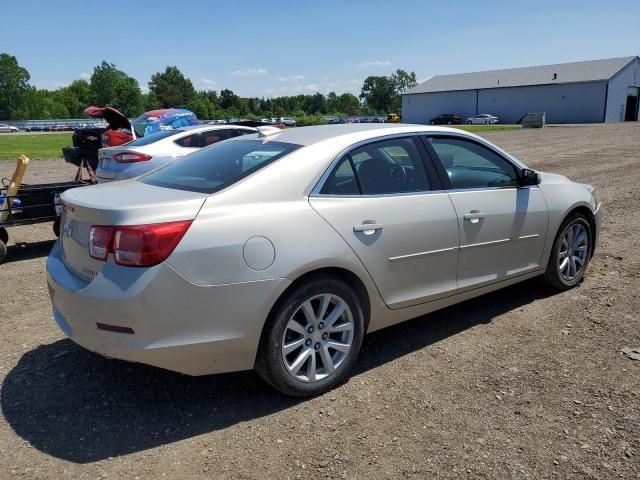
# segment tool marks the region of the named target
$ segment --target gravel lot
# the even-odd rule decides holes
[[[265,386],[253,372],[194,378],[105,358],[86,352],[65,339],[52,320],[44,277],[45,259],[54,239],[50,223],[11,230],[10,261],[0,266],[0,308],[3,330],[0,342],[0,479],[19,478],[376,478],[640,478],[640,363],[622,355],[622,347],[640,347],[640,124],[550,127],[540,130],[494,132],[483,134],[534,168],[566,174],[574,180],[593,184],[605,206],[603,237],[584,284],[560,295],[530,281],[367,336],[356,372],[348,383],[325,395],[304,402],[285,398]],[[26,180],[32,182],[66,180],[74,174],[73,167],[59,160],[33,162]],[[14,162],[0,162],[0,176],[10,176]]]

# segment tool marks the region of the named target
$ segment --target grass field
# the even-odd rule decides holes
[[[522,127],[519,125],[457,125],[453,127],[463,130],[476,133],[477,132],[504,131],[513,130],[520,130]]]
[[[14,160],[20,154],[24,154],[31,159],[51,159],[62,158],[62,147],[68,146],[72,146],[71,133],[63,133],[41,134],[0,134],[0,160]]]

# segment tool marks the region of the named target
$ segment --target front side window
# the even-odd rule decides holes
[[[410,138],[395,138],[371,143],[354,149],[340,161],[327,180],[321,192],[325,194],[349,195],[354,194],[373,195],[417,192],[430,190],[431,186],[423,163],[414,140]]]
[[[298,149],[300,145],[281,142],[273,142],[247,139],[227,142],[222,142],[200,150],[149,174],[140,178],[140,182],[162,187],[206,193],[213,193],[229,186],[269,164]]]
[[[494,187],[518,187],[518,175],[515,166],[499,155],[488,148],[475,142],[466,139],[429,137],[428,141],[435,151],[450,180],[453,189],[481,188]]]

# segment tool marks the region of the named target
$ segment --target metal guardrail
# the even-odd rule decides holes
[[[70,130],[81,128],[94,128],[106,126],[106,121],[99,119],[95,119],[81,118],[79,119],[59,119],[37,120],[0,120],[0,124],[5,124],[16,127],[21,130],[42,131],[50,131],[54,128],[66,127]]]

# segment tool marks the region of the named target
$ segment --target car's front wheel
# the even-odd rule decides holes
[[[548,284],[556,289],[565,290],[569,289],[580,283],[584,276],[590,259],[592,248],[592,230],[588,219],[580,213],[572,213],[562,223],[555,240],[545,275],[545,279]]]
[[[265,326],[256,361],[256,371],[265,381],[284,394],[299,397],[312,396],[329,390],[345,379],[355,362],[361,346],[364,333],[364,317],[360,300],[352,288],[341,279],[330,277],[316,277],[306,281],[290,292],[277,308]]]

